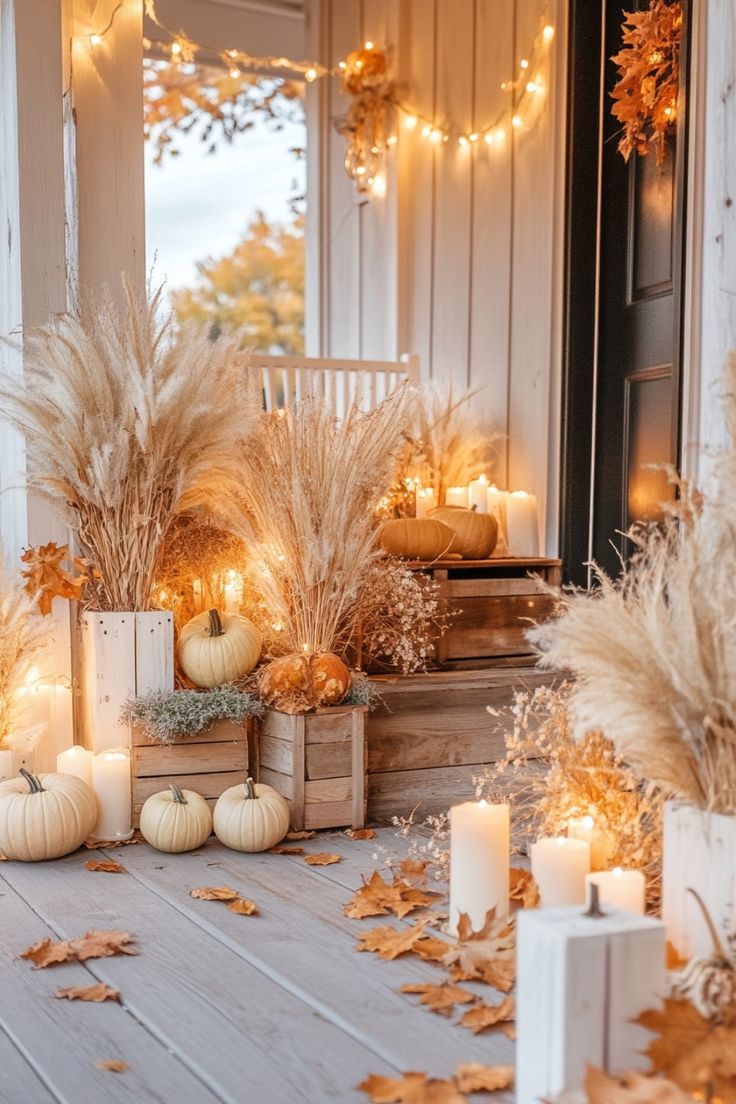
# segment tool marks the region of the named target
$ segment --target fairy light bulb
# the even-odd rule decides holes
[[[383,173],[377,173],[373,181],[371,188],[372,195],[378,198],[385,198],[387,191],[387,184],[386,175]]]
[[[95,33],[89,34],[90,45],[94,47],[99,46],[102,41],[102,35]]]
[[[432,142],[436,144],[442,140],[442,131],[437,128],[433,128],[430,135]]]
[[[404,126],[409,130],[415,129],[417,125],[417,116],[412,114],[405,116],[404,121]]]
[[[464,135],[460,135],[458,139],[458,145],[462,148],[466,148],[469,144],[468,138]]]
[[[305,77],[306,81],[310,83],[316,80],[317,76],[317,70],[313,67],[309,67],[305,72]]]
[[[338,65],[339,69],[344,71],[346,68],[346,62],[344,61],[340,61]]]
[[[518,115],[514,115],[512,118],[512,126],[517,129],[521,127],[522,123],[522,118]]]
[[[240,70],[236,66],[229,69],[229,74],[232,79],[237,79],[241,74]]]
[[[429,125],[424,125],[421,131],[422,137],[429,137],[431,133],[432,129]]]
[[[527,82],[526,87],[526,91],[530,93],[535,93],[539,90],[539,86],[534,80]]]
[[[172,55],[177,56],[181,55],[182,51],[182,44],[176,40],[172,42],[170,50]]]
[[[477,142],[479,138],[479,134],[476,132],[474,132],[469,135],[469,140],[472,144],[473,143]]]
[[[369,40],[364,43],[364,48],[367,50],[373,50],[374,46],[374,45],[373,41]]]
[[[449,142],[449,135],[445,132],[442,136],[442,142],[445,143]]]
[[[490,145],[494,143],[494,136],[493,132],[487,132],[484,136],[484,140],[486,144]]]
[[[526,58],[522,58],[520,62],[520,68],[523,70],[527,70],[529,66],[529,62]]]
[[[392,147],[396,145],[398,140],[397,136],[392,134],[388,136],[386,140],[386,144],[388,147]]]
[[[544,26],[542,34],[543,40],[547,42],[551,41],[555,34],[555,30],[553,26],[549,24]]]

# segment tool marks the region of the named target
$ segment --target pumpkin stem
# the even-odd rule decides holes
[[[253,779],[251,777],[247,777],[245,784],[245,799],[257,799],[258,796],[255,791]]]
[[[187,804],[187,801],[182,792],[180,788],[174,784],[169,784],[169,788],[172,793],[174,803],[181,804]]]
[[[710,934],[713,944],[714,952],[714,956],[725,964],[732,965],[729,957],[726,953],[710,913],[702,898],[698,892],[689,886],[686,892],[692,895],[699,907]]]
[[[19,773],[24,777],[24,778],[28,784],[30,793],[39,793],[44,792],[44,788],[37,776],[34,775],[21,766]]]
[[[210,631],[210,636],[214,638],[224,635],[224,631],[219,613],[215,608],[208,611]]]

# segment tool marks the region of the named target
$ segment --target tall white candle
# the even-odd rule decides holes
[[[224,587],[224,604],[225,612],[232,613],[239,613],[241,605],[243,579],[235,570],[226,571]]]
[[[590,845],[587,841],[562,837],[545,837],[531,845],[531,871],[539,889],[541,907],[583,904],[585,900],[585,879],[590,870]]]
[[[589,897],[589,887],[594,882],[599,888],[599,900],[602,905],[612,905],[640,915],[645,914],[645,900],[646,880],[643,872],[636,870],[627,870],[617,867],[610,871],[599,871],[586,875],[586,897]]]
[[[93,833],[94,838],[101,840],[128,839],[132,834],[131,777],[130,757],[127,751],[122,749],[105,751],[93,756],[92,765],[92,786],[98,801],[99,815]]]
[[[468,505],[471,509],[474,508],[480,513],[488,513],[487,491],[488,487],[488,480],[485,474],[481,474],[477,479],[471,480],[468,486]]]
[[[507,538],[511,556],[531,559],[539,556],[539,534],[536,496],[522,491],[514,491],[506,497],[506,516]]]
[[[451,487],[446,490],[445,495],[445,505],[450,506],[468,508],[468,488],[464,486],[460,487]]]
[[[415,491],[415,516],[418,518],[426,517],[429,511],[437,505],[435,493],[432,488],[417,487]]]
[[[450,903],[449,930],[455,934],[460,913],[468,914],[473,930],[480,930],[485,922],[487,912],[495,907],[497,918],[508,916],[509,901],[509,804],[491,804],[482,800],[462,803],[450,809]]]
[[[57,773],[63,773],[73,775],[79,778],[88,785],[92,787],[92,761],[94,757],[93,752],[79,745],[74,745],[57,755],[56,764]]]
[[[591,845],[591,868],[594,872],[610,868],[611,860],[615,852],[616,844],[614,833],[596,824],[595,819],[589,815],[578,818],[569,818],[568,823],[568,837],[585,840]]]

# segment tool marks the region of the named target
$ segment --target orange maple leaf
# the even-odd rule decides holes
[[[53,598],[58,597],[78,600],[82,598],[84,585],[89,581],[88,566],[85,561],[69,554],[68,545],[57,546],[55,542],[50,542],[37,548],[29,547],[21,555],[22,562],[29,565],[21,574],[26,579],[25,590],[32,596],[36,596],[41,614],[45,616],[51,614]],[[64,561],[68,562],[69,570],[61,566]]]

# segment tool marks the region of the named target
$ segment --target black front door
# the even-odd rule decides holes
[[[563,555],[568,579],[585,583],[587,574],[584,564],[591,557],[610,574],[616,574],[628,546],[623,534],[634,522],[658,519],[662,503],[674,494],[663,465],[678,465],[679,439],[682,257],[685,178],[685,76],[678,101],[677,122],[667,143],[664,160],[659,165],[653,151],[644,157],[633,154],[627,163],[618,151],[619,125],[611,113],[611,92],[618,71],[609,58],[620,50],[624,12],[632,2],[572,0],[568,216],[566,381],[563,471]],[[683,47],[680,65],[684,71],[687,49]]]

